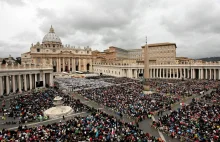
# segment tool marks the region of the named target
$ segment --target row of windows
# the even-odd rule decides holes
[[[118,72],[116,71],[104,70],[104,73],[111,73],[117,75],[117,74],[120,75],[120,71]],[[95,69],[93,70],[102,72],[102,70],[100,69]]]
[[[40,49],[38,47],[37,52],[40,52]],[[78,49],[77,51],[76,49],[75,53],[79,53]],[[85,52],[88,54],[91,52],[89,51]],[[72,52],[73,51],[69,51],[70,53],[74,53],[74,51]],[[56,52],[55,48],[54,50],[53,48],[53,52]],[[48,50],[46,50],[46,52],[51,52]],[[83,54],[83,51],[81,51],[81,54]],[[62,50],[61,52],[63,52]]]

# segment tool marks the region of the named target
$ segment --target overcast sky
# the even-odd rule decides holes
[[[0,57],[6,57],[10,54],[15,57],[20,55],[21,53],[28,52],[32,43],[41,42],[45,34],[48,33],[50,26],[53,25],[56,34],[60,37],[63,44],[69,44],[73,46],[90,46],[93,50],[97,49],[102,51],[110,46],[115,46],[126,49],[130,49],[139,48],[145,44],[145,37],[148,36],[148,43],[173,42],[177,43],[177,56],[185,56],[193,58],[216,56],[220,56],[220,0],[0,0]]]

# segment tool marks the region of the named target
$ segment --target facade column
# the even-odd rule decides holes
[[[62,68],[61,63],[61,58],[59,56],[58,62],[59,60],[58,65],[58,71],[61,72],[61,66]]]
[[[89,63],[90,67],[89,65],[89,71],[92,72],[93,72],[93,63],[92,59],[89,59]]]
[[[214,80],[216,80],[216,69],[214,69]]]
[[[24,82],[24,90],[27,91],[27,81],[26,74],[23,74]]]
[[[72,72],[75,72],[76,71],[75,64],[75,58],[72,58]]]
[[[193,69],[191,67],[191,79],[193,79]]]
[[[210,76],[209,79],[212,79],[212,69],[209,69],[210,74],[208,75]]]
[[[71,58],[69,58],[68,61],[68,70],[70,73],[70,66]]]
[[[0,96],[4,95],[3,94],[3,80],[1,75],[0,77]]]
[[[53,81],[53,73],[50,73],[50,77],[49,75],[50,79],[49,82],[50,86],[54,86]]]
[[[21,75],[18,75],[18,87],[19,85],[18,89],[19,87],[19,92],[22,92],[21,85]]]
[[[78,70],[81,71],[81,59],[79,57],[78,62]]]
[[[63,72],[65,71],[65,63],[64,58],[65,60],[64,56],[62,62],[63,66],[62,64]]]
[[[15,83],[16,83],[15,75],[12,75],[12,83],[13,89],[13,93],[16,93],[16,87]]]
[[[59,72],[59,65],[58,67],[59,63],[59,58],[57,58],[56,63],[56,72]]]
[[[46,85],[45,78],[45,73],[42,73],[42,75],[43,87],[47,86]]]
[[[30,89],[31,91],[33,86],[32,83],[32,74],[29,74],[29,79],[30,85]]]
[[[135,78],[138,78],[137,69],[134,70]]]

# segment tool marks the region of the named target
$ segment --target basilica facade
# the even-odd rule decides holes
[[[22,64],[33,64],[38,65],[49,64],[53,66],[53,71],[56,72],[76,72],[74,71],[91,72],[92,70],[92,52],[91,48],[87,46],[82,48],[68,45],[63,45],[59,37],[56,35],[54,30],[52,26],[51,27],[49,31],[44,37],[42,41],[42,43],[38,42],[34,45],[35,44],[31,44],[30,51],[22,54],[21,56],[21,60]]]

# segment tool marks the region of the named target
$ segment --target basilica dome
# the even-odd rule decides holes
[[[60,38],[56,35],[52,26],[51,27],[48,34],[45,35],[43,39],[42,43],[51,42],[61,43],[61,42]]]

